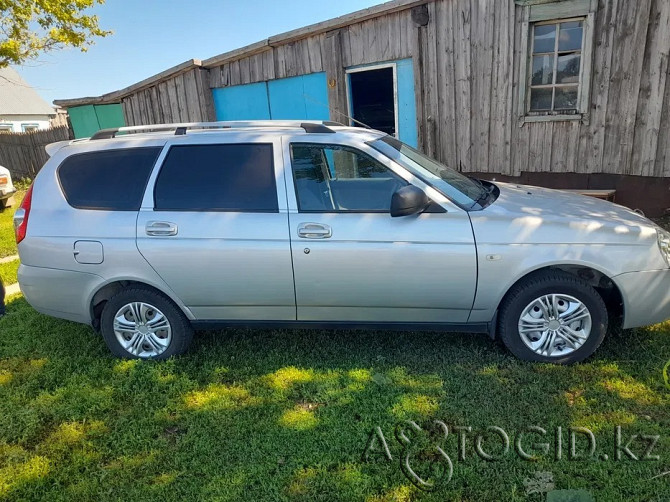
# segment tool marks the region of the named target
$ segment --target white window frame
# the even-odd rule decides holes
[[[6,123],[0,122],[0,131],[3,132],[9,132],[9,133],[13,132],[13,124],[11,123]]]
[[[393,91],[394,107],[395,133],[394,137],[399,138],[399,120],[398,97],[397,63],[393,62],[385,63],[366,65],[349,68],[345,70],[346,74],[347,109],[350,116],[353,117],[351,85],[349,74],[388,68],[393,68]],[[352,120],[349,125],[353,126],[357,124]]]
[[[526,123],[537,122],[579,120],[588,125],[590,114],[591,83],[595,28],[595,15],[597,8],[597,0],[566,0],[562,1],[548,0],[514,0],[523,10],[523,19],[521,37],[521,55],[519,81],[518,113],[520,126]],[[577,113],[561,113],[561,111],[530,111],[530,92],[533,42],[531,38],[534,24],[558,23],[583,19],[582,46],[577,108]]]
[[[21,126],[22,132],[31,132],[39,130],[39,124],[37,123],[22,123]],[[27,130],[27,128],[30,128],[30,131]]]

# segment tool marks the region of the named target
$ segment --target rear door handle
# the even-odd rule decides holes
[[[178,234],[178,227],[176,223],[161,221],[148,221],[145,228],[147,235],[152,236],[174,236]]]
[[[302,238],[315,239],[321,239],[330,238],[332,235],[332,230],[330,226],[324,224],[318,223],[301,223],[298,227],[298,236]]]

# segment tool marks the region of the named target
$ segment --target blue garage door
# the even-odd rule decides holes
[[[268,82],[270,109],[272,119],[285,119],[328,120],[329,116],[327,86],[326,73],[315,73],[296,77],[274,80]]]
[[[266,82],[213,89],[213,96],[217,120],[223,121],[232,120],[262,120],[271,118],[269,109]]]
[[[312,74],[252,84],[213,89],[214,102],[217,120],[260,120],[264,119],[303,120],[329,120],[329,115],[326,73]]]

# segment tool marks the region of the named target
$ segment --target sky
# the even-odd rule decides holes
[[[89,10],[98,15],[101,28],[114,31],[111,36],[97,39],[85,54],[75,49],[58,50],[42,56],[37,60],[15,68],[28,83],[50,104],[56,99],[96,96],[126,87],[190,59],[205,59],[267,38],[288,31],[382,3],[383,0],[191,0],[108,0],[105,4]]]

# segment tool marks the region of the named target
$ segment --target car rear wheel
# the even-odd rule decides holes
[[[101,316],[101,329],[103,337],[111,352],[120,357],[163,360],[186,351],[193,335],[193,330],[188,320],[180,309],[168,298],[153,290],[136,287],[131,287],[116,294],[106,303]]]
[[[573,275],[560,271],[548,271],[538,273],[515,285],[506,296],[501,305],[498,328],[501,340],[512,353],[523,360],[568,364],[582,361],[591,355],[601,343],[607,330],[608,318],[606,306],[597,291],[586,282]]]

